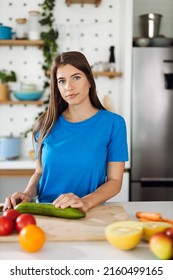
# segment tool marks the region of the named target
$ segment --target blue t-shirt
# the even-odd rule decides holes
[[[44,139],[42,149],[42,163],[43,171],[39,182],[38,191],[38,202],[53,202],[60,194],[72,192],[80,197],[82,197],[92,192],[106,181],[106,170],[107,162],[124,162],[128,160],[128,152],[125,119],[119,115],[106,110],[100,109],[95,115],[83,121],[74,123],[68,121],[61,115],[56,122],[49,135]]]

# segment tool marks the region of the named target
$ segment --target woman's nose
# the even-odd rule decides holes
[[[66,90],[71,90],[72,88],[72,82],[70,81],[66,81],[66,85],[65,86]]]

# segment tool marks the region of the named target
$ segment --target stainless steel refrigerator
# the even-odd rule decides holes
[[[132,80],[132,116],[131,133],[132,137],[131,142],[131,163],[130,186],[130,200],[135,201],[148,201],[152,200],[163,201],[173,201],[173,47],[166,48],[160,47],[148,47],[144,48],[134,47],[133,49]]]

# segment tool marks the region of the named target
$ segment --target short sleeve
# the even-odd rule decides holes
[[[111,136],[108,145],[107,162],[112,162],[116,161],[117,162],[128,161],[128,153],[127,136],[126,125],[125,121],[123,117],[119,116],[119,117],[115,119],[114,123],[113,123]]]

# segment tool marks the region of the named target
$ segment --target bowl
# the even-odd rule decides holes
[[[135,42],[137,46],[141,47],[145,47],[149,45],[150,43],[150,39],[146,37],[147,38],[144,37],[143,37],[136,39],[136,41]]]
[[[17,92],[13,92],[14,97],[19,100],[23,101],[38,100],[42,97],[43,93],[42,91],[15,91]]]
[[[161,47],[165,47],[169,46],[173,43],[173,39],[172,38],[160,37],[155,37],[151,39],[151,45],[154,46]]]

